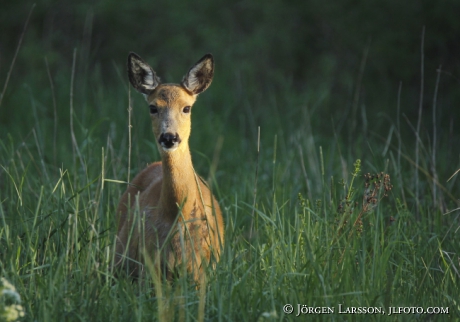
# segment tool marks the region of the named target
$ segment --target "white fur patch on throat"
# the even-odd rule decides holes
[[[167,148],[163,146],[161,147],[163,151],[167,152],[169,153],[174,151],[177,150],[178,146],[176,145],[171,148]]]

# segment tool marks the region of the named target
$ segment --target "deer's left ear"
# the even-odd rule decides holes
[[[144,95],[148,95],[160,84],[160,80],[157,76],[154,70],[139,56],[135,53],[131,52],[128,57],[128,77],[130,82],[135,89]]]
[[[206,54],[192,67],[190,69],[187,74],[183,77],[182,84],[189,92],[196,95],[206,90],[210,85],[212,81],[214,72],[214,62],[212,54]]]

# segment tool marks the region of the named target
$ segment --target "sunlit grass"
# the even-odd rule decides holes
[[[144,103],[137,96],[133,101],[132,149],[128,148],[128,95],[124,88],[109,89],[102,86],[98,90],[74,98],[73,107],[73,128],[70,128],[70,103],[58,98],[56,117],[47,118],[49,102],[40,102],[31,94],[26,101],[37,108],[28,126],[12,125],[0,140],[0,275],[12,283],[21,297],[26,320],[48,321],[77,320],[106,321],[259,321],[294,319],[299,305],[335,308],[335,315],[314,315],[315,320],[385,320],[385,315],[338,315],[339,303],[344,307],[381,307],[388,311],[389,306],[449,307],[449,318],[459,319],[458,290],[459,286],[458,187],[456,176],[445,182],[459,167],[449,162],[452,146],[438,146],[437,176],[446,180],[433,180],[430,149],[420,149],[419,182],[423,193],[418,216],[415,211],[413,172],[413,138],[402,138],[393,119],[385,138],[372,131],[363,136],[359,128],[348,137],[341,135],[333,121],[317,121],[315,108],[300,105],[305,94],[297,95],[293,92],[267,93],[263,110],[250,111],[261,100],[248,98],[246,114],[239,115],[232,102],[221,102],[218,93],[201,96],[194,109],[191,147],[197,171],[210,181],[223,209],[226,227],[226,242],[222,257],[215,271],[208,270],[204,287],[197,290],[184,275],[169,284],[152,272],[146,279],[133,280],[112,270],[116,227],[115,209],[128,177],[128,160],[131,152],[131,177],[148,163],[158,159]],[[283,98],[283,105],[303,112],[281,112],[276,99]],[[290,316],[282,312],[285,304],[292,304],[295,310]],[[398,315],[399,320],[437,317]],[[54,119],[59,120],[58,132],[54,135]],[[99,84],[97,75],[87,81]],[[368,172],[382,177],[368,177]]]

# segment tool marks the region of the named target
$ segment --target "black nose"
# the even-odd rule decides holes
[[[170,148],[174,146],[175,144],[179,144],[181,141],[181,140],[178,134],[168,133],[162,133],[160,136],[159,141],[160,145],[166,148]]]

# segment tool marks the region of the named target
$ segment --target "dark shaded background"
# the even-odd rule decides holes
[[[45,60],[56,83],[57,101],[68,104],[70,75],[74,49],[77,49],[76,98],[83,97],[97,85],[109,89],[116,85],[127,86],[124,67],[128,51],[135,51],[149,62],[164,80],[177,82],[191,64],[208,51],[214,54],[217,66],[214,93],[220,101],[232,106],[231,113],[223,111],[224,121],[237,122],[239,112],[250,100],[256,124],[266,105],[275,98],[281,112],[294,115],[306,104],[319,106],[315,111],[318,123],[330,127],[336,121],[339,135],[343,131],[350,135],[360,126],[360,109],[365,106],[370,127],[385,134],[387,125],[380,121],[382,112],[392,118],[396,115],[398,89],[401,83],[401,111],[415,125],[420,100],[422,31],[425,27],[424,46],[424,111],[431,108],[436,84],[437,68],[441,68],[438,97],[439,128],[456,128],[452,121],[457,118],[460,98],[460,36],[460,1],[351,1],[235,1],[165,1],[45,1],[36,2],[0,111],[0,124],[4,129],[1,134],[15,131],[30,118],[22,108],[29,99],[20,93],[27,89],[44,105],[51,103],[51,96]],[[2,1],[0,15],[0,85],[3,85],[32,2]],[[293,100],[285,103],[276,93],[283,92]],[[347,117],[352,117],[353,123],[343,125]],[[12,115],[11,106],[20,114]],[[431,117],[424,115],[424,121],[428,123]],[[87,81],[89,76],[93,79],[99,77],[92,83]]]

